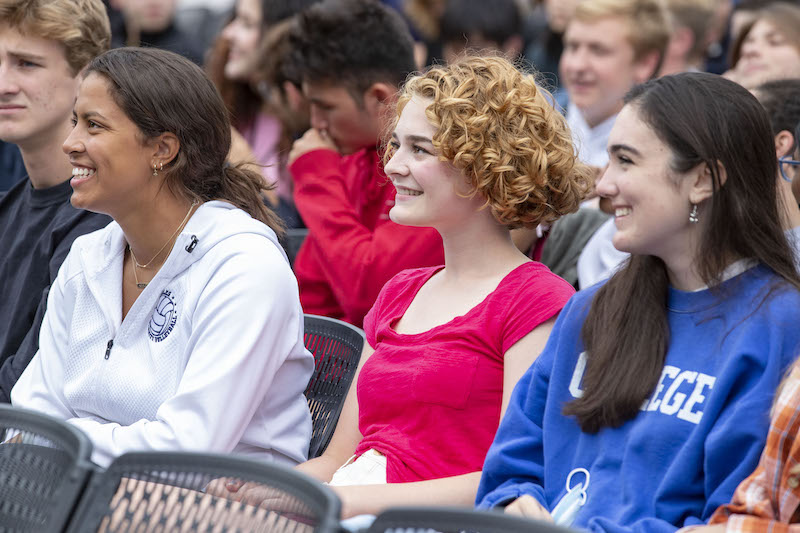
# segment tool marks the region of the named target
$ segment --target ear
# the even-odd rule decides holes
[[[167,165],[173,161],[177,155],[180,149],[180,142],[176,136],[170,132],[166,132],[148,141],[152,146],[152,159],[157,164]]]
[[[707,164],[703,163],[696,168],[694,177],[689,177],[690,182],[689,201],[693,204],[700,204],[712,196],[714,191],[712,174],[710,168]],[[723,186],[727,178],[726,169],[720,161],[716,161],[716,170],[719,180],[719,187]]]
[[[284,81],[282,87],[287,100],[288,106],[293,113],[298,113],[305,109],[305,97],[300,89],[293,83],[289,81]]]
[[[776,135],[774,139],[776,152],[776,156],[779,158],[785,156],[791,156],[795,146],[794,147],[795,142],[793,134],[786,130],[782,130]]]
[[[643,83],[649,80],[655,75],[657,67],[661,58],[661,54],[657,51],[653,51],[646,54],[634,62],[634,67],[633,71],[636,84],[637,83]]]
[[[396,103],[397,88],[385,82],[375,82],[364,93],[363,98],[364,108],[376,117],[384,114],[387,107],[391,107]]]

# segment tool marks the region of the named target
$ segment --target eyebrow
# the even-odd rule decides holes
[[[608,152],[612,154],[622,151],[626,151],[636,156],[641,156],[640,152],[634,148],[628,145],[622,144],[614,144],[609,147]]]
[[[406,141],[414,143],[424,143],[433,144],[431,139],[427,137],[418,135],[406,135],[405,138]],[[396,132],[392,132],[392,138],[399,139],[399,138]]]
[[[21,51],[10,50],[9,53],[10,56],[29,61],[38,62],[45,62],[47,58],[43,56]]]
[[[81,118],[85,120],[93,119],[94,118],[98,118],[102,120],[106,120],[106,117],[105,117],[101,114],[95,111],[88,111],[81,114],[80,117]],[[73,116],[78,116],[76,112],[73,109]]]

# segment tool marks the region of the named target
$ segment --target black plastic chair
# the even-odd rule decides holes
[[[190,532],[243,533],[247,532],[294,533],[306,532],[327,533],[337,531],[341,503],[329,488],[307,476],[288,467],[266,463],[240,456],[183,452],[132,452],[117,458],[106,471],[96,474],[92,479],[70,527],[69,532]],[[234,501],[236,493],[230,493],[223,485],[231,480],[258,484],[259,497],[243,502]]]
[[[389,509],[378,515],[366,533],[486,533],[568,533],[574,531],[547,523],[504,514],[497,511],[484,511],[453,507],[398,507]]]
[[[323,453],[333,434],[346,397],[358,365],[365,338],[363,330],[342,321],[330,318],[306,314],[304,318],[305,335],[304,340],[305,347],[313,354],[315,361],[315,369],[306,389],[305,393],[312,416],[313,431],[309,449],[309,458],[317,457]]]
[[[1,404],[0,409],[0,499],[0,532],[39,532],[61,531],[68,521],[85,484],[92,467],[90,460],[92,445],[84,434],[64,421],[32,411]]]

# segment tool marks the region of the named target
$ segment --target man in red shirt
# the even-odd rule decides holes
[[[413,42],[403,19],[395,12],[374,0],[325,0],[302,13],[291,35],[292,62],[302,80],[303,92],[310,104],[312,128],[294,143],[289,158],[289,169],[294,179],[295,203],[309,231],[293,265],[299,283],[301,303],[305,312],[343,319],[360,327],[384,283],[403,269],[444,264],[442,240],[436,230],[398,225],[389,220],[388,212],[394,203],[395,190],[383,172],[379,142],[394,118],[397,88],[414,68]]]

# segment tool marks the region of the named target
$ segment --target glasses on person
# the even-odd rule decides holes
[[[784,165],[796,166],[800,166],[800,161],[792,159],[787,156],[783,156],[779,158],[779,168],[782,178],[788,182],[792,182],[793,178],[788,176],[786,174]]]

